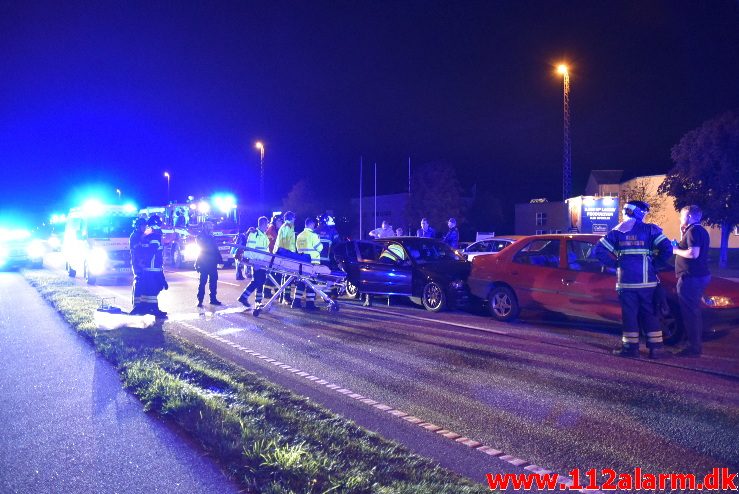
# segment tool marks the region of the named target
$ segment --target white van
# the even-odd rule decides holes
[[[79,271],[83,275],[88,284],[93,285],[101,278],[124,278],[129,282],[132,276],[129,246],[129,237],[133,230],[133,221],[137,218],[136,209],[131,206],[113,206],[89,201],[83,207],[71,209],[68,216],[64,236],[62,250],[65,259],[66,269],[70,277],[75,277]]]

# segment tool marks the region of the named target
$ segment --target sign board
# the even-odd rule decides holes
[[[570,229],[575,229],[581,233],[604,234],[611,230],[618,224],[619,218],[619,199],[615,197],[578,196],[567,200],[570,220]]]

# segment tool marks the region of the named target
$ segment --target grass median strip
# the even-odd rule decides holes
[[[139,397],[145,408],[172,420],[194,437],[250,492],[289,493],[473,493],[490,491],[434,464],[431,460],[415,455],[399,444],[389,441],[295,394],[220,358],[208,351],[163,331],[157,326],[146,329],[125,328],[99,331],[94,318],[100,299],[89,291],[58,275],[43,271],[26,271],[25,277],[60,313],[72,327],[91,341],[97,350],[116,366],[121,374],[124,385]]]

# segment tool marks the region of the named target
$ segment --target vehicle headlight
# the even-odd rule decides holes
[[[185,246],[184,253],[185,259],[195,261],[200,254],[201,250],[200,246],[196,243],[191,243]]]
[[[733,305],[732,299],[728,297],[722,296],[712,296],[708,297],[703,297],[703,301],[707,306],[712,307],[727,307]]]
[[[91,250],[88,258],[87,267],[88,271],[92,274],[99,274],[105,271],[106,266],[108,259],[108,254],[104,249],[96,248]]]
[[[26,250],[28,255],[32,259],[39,259],[43,257],[45,253],[45,249],[43,243],[39,240],[33,240],[28,246]]]
[[[53,236],[48,239],[49,246],[53,249],[59,249],[61,246],[61,242],[59,238],[55,236]]]

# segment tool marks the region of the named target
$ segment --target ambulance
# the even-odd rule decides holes
[[[73,278],[81,274],[89,285],[95,285],[99,279],[110,279],[130,281],[132,277],[131,260],[129,248],[129,238],[133,228],[133,221],[138,217],[137,210],[133,205],[106,205],[92,199],[80,207],[72,208],[67,216],[62,246],[62,250],[68,275]]]

